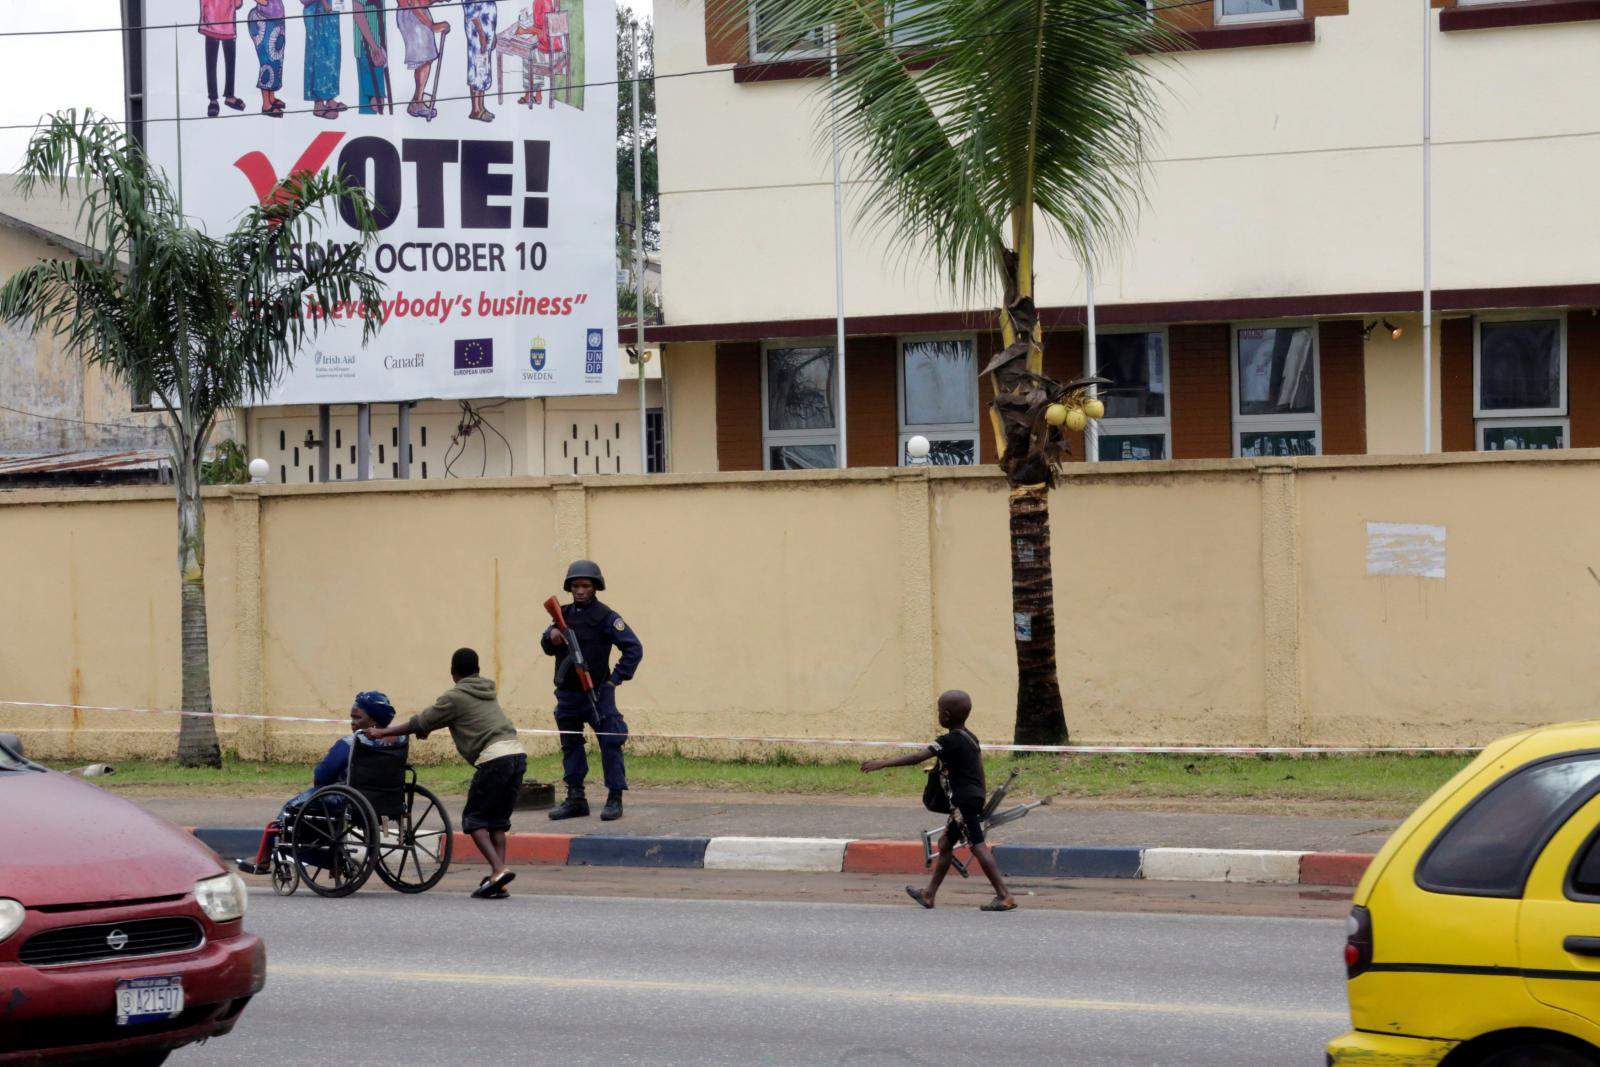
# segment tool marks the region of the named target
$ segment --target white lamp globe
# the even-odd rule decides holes
[[[909,457],[914,460],[923,460],[929,455],[930,445],[928,439],[921,435],[914,435],[907,441],[906,450]]]
[[[262,458],[256,458],[251,461],[248,468],[251,481],[255,483],[262,483],[266,482],[270,469],[268,462]]]

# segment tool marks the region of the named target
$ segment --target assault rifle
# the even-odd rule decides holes
[[[590,703],[593,723],[598,731],[600,723],[599,705],[592,676],[585,660],[581,646],[576,637],[567,626],[559,603],[555,597],[550,597],[544,602],[544,607],[564,641],[568,652],[568,661],[572,670],[576,673],[582,688]]]
[[[992,793],[981,812],[981,822],[985,831],[1019,820],[1033,809],[1050,803],[1051,797],[1014,806],[1002,811],[998,809],[1020,771],[1014,767],[1005,782]],[[921,833],[925,867],[931,867],[937,852],[937,843],[945,828],[944,824]],[[952,864],[962,877],[969,877],[967,863],[952,855]],[[959,847],[959,841],[954,844]]]

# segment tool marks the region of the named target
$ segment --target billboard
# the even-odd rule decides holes
[[[298,170],[335,168],[368,192],[382,228],[367,264],[386,284],[379,335],[363,346],[359,307],[343,306],[260,404],[347,403],[421,399],[614,393],[616,388],[615,201],[615,85],[609,83],[615,68],[616,20],[610,0],[143,0],[140,86],[131,87],[140,106],[146,149],[181,189],[185,212],[212,233],[223,231],[282,178]],[[356,234],[342,213],[331,216],[318,244],[296,248],[296,256],[317,257]]]

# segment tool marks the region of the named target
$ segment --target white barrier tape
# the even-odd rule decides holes
[[[1246,756],[1273,755],[1325,755],[1424,754],[1469,755],[1483,751],[1481,746],[1193,746],[1167,745],[1042,745],[984,744],[985,751],[1094,755],[1099,754],[1158,754]],[[827,738],[620,732],[594,732],[597,737],[615,736],[664,740],[917,749],[927,747],[927,741],[870,740]],[[0,700],[0,706],[63,710],[158,714],[170,714],[185,717],[257,721],[314,723],[348,726],[348,718],[309,717],[229,712],[190,712],[177,709],[77,705],[73,704]],[[542,736],[585,735],[585,731],[517,727],[518,734]]]

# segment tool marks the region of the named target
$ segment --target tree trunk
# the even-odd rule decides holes
[[[178,559],[181,585],[181,649],[182,709],[186,714],[179,719],[178,762],[182,767],[221,766],[220,748],[212,712],[204,573],[204,521],[198,449],[181,448],[175,458],[175,477],[178,507],[179,545]]]
[[[1011,489],[1009,497],[1013,615],[1018,674],[1018,686],[1014,744],[1065,744],[1069,736],[1058,682],[1055,652],[1055,628],[1047,486],[1037,485]]]

